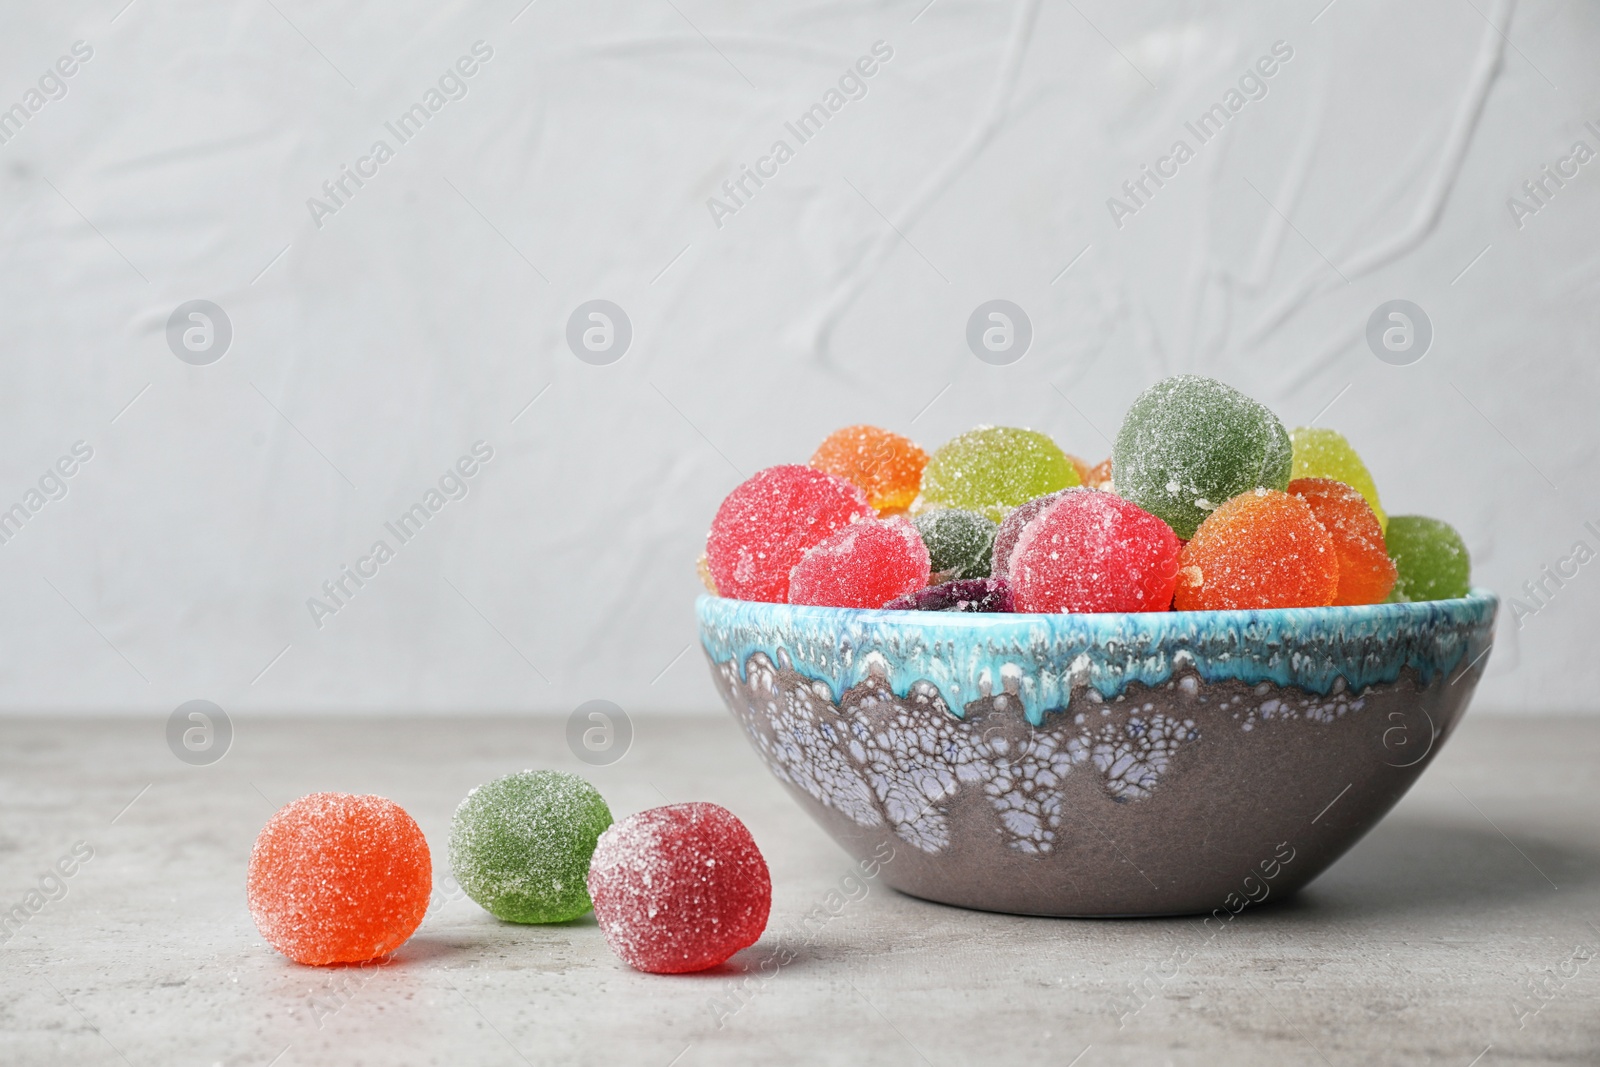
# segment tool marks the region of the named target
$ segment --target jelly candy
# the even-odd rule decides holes
[[[918,514],[912,521],[929,553],[931,571],[951,579],[986,578],[990,574],[991,553],[998,524],[977,512],[942,508]]]
[[[856,425],[834,431],[818,447],[808,463],[811,467],[848,480],[863,490],[871,507],[880,512],[906,510],[917,496],[928,455],[906,437],[869,425]]]
[[[1094,490],[1077,489],[1063,493],[1023,528],[1010,559],[1010,578],[1016,611],[1052,613],[1137,612],[1168,610],[1172,602],[1181,544],[1167,523],[1117,495]]]
[[[1283,491],[1290,480],[1293,452],[1290,438],[1277,418],[1266,407],[1217,380],[1193,375],[1178,375],[1159,382],[1135,399],[1118,433],[1113,453],[1117,493],[1167,522],[1180,538],[1189,539],[1211,511],[1230,498],[1257,487]]]
[[[1291,432],[1293,451],[1293,478],[1328,478],[1351,486],[1365,498],[1381,527],[1386,528],[1388,519],[1381,505],[1375,484],[1363,461],[1343,435],[1331,429],[1300,427]]]
[[[1087,485],[1091,472],[1091,467],[1087,462],[1074,454],[1063,453],[1077,476],[1077,485]]]
[[[840,528],[872,512],[863,491],[845,479],[804,466],[784,465],[764,469],[734,489],[721,503],[708,535],[706,551],[713,582],[722,596],[745,600],[784,602],[787,598],[790,573],[804,553]]]
[[[1064,453],[1048,436],[1031,430],[1005,427],[979,427],[957,436],[936,450],[929,461],[922,480],[922,500],[928,504],[976,511],[999,523],[1012,508],[1036,497],[1078,484],[1078,475]]]
[[[651,973],[687,973],[715,966],[758,940],[766,925],[772,900],[769,870],[749,831],[730,811],[711,803],[687,803],[649,809],[617,823],[601,836],[586,878],[598,923],[612,951],[629,966]]]
[[[1091,488],[1109,491],[1113,490],[1112,475],[1112,459],[1108,456],[1089,470],[1088,476],[1084,481],[1084,485]]]
[[[1025,502],[1012,510],[1000,525],[995,535],[991,557],[991,576],[999,578],[1009,577],[1011,560],[1018,539],[1024,527],[1053,503],[1072,490],[1063,489]]]
[[[910,522],[898,518],[885,520],[867,519],[845,526],[805,553],[792,572],[788,593],[791,604],[857,608],[879,608],[894,598],[926,586],[930,573],[929,553]]]
[[[1332,603],[1339,584],[1338,558],[1333,539],[1304,500],[1281,491],[1258,488],[1228,500],[1212,512],[1181,551],[1174,605],[1177,610],[1206,610],[1326,606]]]
[[[1359,491],[1345,483],[1327,478],[1297,478],[1289,483],[1288,492],[1306,502],[1317,519],[1331,535],[1339,566],[1338,589],[1332,602],[1335,606],[1380,603],[1387,598],[1395,582],[1396,569],[1386,550],[1384,533],[1367,501]]]
[[[1402,602],[1450,599],[1466,596],[1470,587],[1470,558],[1465,543],[1455,529],[1443,521],[1422,516],[1408,515],[1391,517],[1386,535],[1387,548],[1398,572],[1391,599]]]
[[[888,610],[899,610],[1001,613],[1013,611],[1013,601],[1009,583],[1005,579],[987,578],[949,581],[900,596],[883,606]]]
[[[715,582],[711,575],[707,553],[702,552],[696,562],[696,572],[703,586],[711,596],[719,596]]]
[[[608,805],[590,783],[573,774],[548,771],[527,771],[498,778],[471,791],[456,809],[451,824],[449,850],[451,870],[467,896],[498,918],[517,923],[565,922],[587,913],[592,906],[584,882],[597,839],[613,822]]]
[[[416,822],[399,806],[380,796],[317,792],[286,805],[270,818],[255,841],[249,863],[246,888],[250,912],[261,935],[273,948],[297,962],[312,965],[363,962],[395,951],[410,937],[424,918],[432,890],[432,867],[428,845]]]

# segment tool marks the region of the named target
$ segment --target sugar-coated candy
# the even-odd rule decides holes
[[[784,602],[787,598],[791,572],[805,552],[856,519],[873,514],[863,491],[848,480],[802,465],[781,465],[762,470],[734,489],[721,503],[708,535],[706,550],[712,579],[721,596],[742,600]]]
[[[1086,461],[1072,453],[1063,453],[1076,474],[1078,479],[1076,485],[1087,485],[1091,472],[1091,467]]]
[[[1181,543],[1168,525],[1160,519],[1115,494],[1082,488],[1065,491],[1023,528],[1011,557],[1009,578],[1017,612],[1074,613],[1166,611],[1172,603]]]
[[[999,523],[1012,508],[1036,497],[1079,484],[1078,474],[1062,450],[1047,435],[1031,430],[1007,427],[979,427],[952,438],[933,453],[922,478],[922,495],[924,503],[979,512]]]
[[[1451,599],[1466,596],[1470,588],[1470,557],[1464,541],[1454,528],[1441,520],[1416,515],[1392,516],[1386,534],[1387,549],[1397,568],[1397,577],[1391,599],[1400,602]]]
[[[1063,489],[1027,501],[1014,508],[998,526],[992,548],[990,573],[992,577],[1005,578],[1010,574],[1010,565],[1017,541],[1025,526],[1071,489]]]
[[[793,569],[788,590],[789,603],[819,606],[861,608],[879,608],[892,599],[925,586],[930,576],[930,556],[914,526],[906,519],[894,518],[885,520],[865,519],[838,529],[824,541],[807,551]]]
[[[715,582],[711,574],[707,554],[702,552],[696,562],[696,572],[703,586],[711,596],[719,595]]]
[[[565,772],[529,770],[501,777],[471,790],[456,809],[451,823],[449,852],[451,871],[467,896],[499,919],[520,923],[565,922],[585,914],[592,908],[584,881],[598,837],[613,823],[609,807],[595,788],[582,778]]]
[[[1185,374],[1161,380],[1137,398],[1122,423],[1112,452],[1117,493],[1167,522],[1181,539],[1189,539],[1210,513],[1228,499],[1257,487],[1283,491],[1291,478],[1293,451],[1289,435],[1275,415],[1260,403],[1215,379]]]
[[[1090,470],[1088,475],[1083,484],[1090,488],[1111,491],[1113,487],[1112,474],[1112,459],[1108,456]]]
[[[749,831],[733,813],[713,803],[687,803],[649,809],[616,823],[601,836],[588,872],[588,890],[593,899],[596,918],[609,946],[620,959],[638,970],[655,973],[687,973],[715,966],[758,940],[766,926],[772,900],[769,870]]]
[[[951,612],[1006,613],[1014,610],[1010,586],[1006,579],[978,578],[949,581],[898,597],[883,606],[890,610],[941,611]]]
[[[929,553],[931,571],[951,579],[986,578],[990,574],[991,554],[997,527],[994,521],[978,513],[954,508],[941,508],[919,514],[912,521]]]
[[[397,950],[412,934],[425,916],[432,889],[432,867],[428,845],[417,823],[400,807],[384,797],[325,792],[308,795],[283,807],[268,820],[255,841],[247,870],[247,901],[253,920],[264,939],[277,951],[304,965],[367,962]]]
[[[871,425],[856,425],[834,431],[818,447],[808,463],[811,467],[848,480],[863,490],[870,506],[880,512],[905,510],[917,496],[928,455],[908,438]]]
[[[1328,478],[1298,478],[1290,482],[1287,492],[1307,502],[1317,519],[1330,534],[1338,560],[1338,587],[1332,604],[1349,605],[1380,603],[1388,597],[1396,579],[1396,567],[1387,552],[1383,530],[1365,497],[1349,484]]]
[[[1281,491],[1258,488],[1230,499],[1211,513],[1180,553],[1174,607],[1178,610],[1210,610],[1328,606],[1338,589],[1338,557],[1331,537],[1304,500]]]
[[[1382,528],[1386,528],[1388,519],[1382,507],[1374,481],[1359,455],[1342,434],[1331,429],[1311,427],[1298,427],[1291,432],[1293,451],[1293,478],[1329,478],[1355,488],[1366,500]]]

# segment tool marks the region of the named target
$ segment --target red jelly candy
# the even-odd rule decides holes
[[[1376,514],[1363,494],[1347,484],[1327,478],[1302,478],[1290,482],[1288,492],[1306,502],[1317,519],[1332,537],[1339,564],[1338,586],[1333,605],[1352,605],[1380,603],[1386,600],[1396,581],[1397,568],[1387,551],[1384,532]]]
[[[930,556],[914,525],[904,519],[863,520],[841,528],[804,554],[791,574],[788,600],[793,604],[856,608],[881,608],[891,600],[924,587],[930,578]]]
[[[862,490],[845,479],[802,465],[783,465],[764,469],[734,489],[723,501],[713,521],[706,546],[709,569],[719,594],[727,598],[784,603],[788,594],[790,573],[805,552],[857,518],[874,514]]]
[[[991,577],[1001,579],[1009,575],[1012,556],[1023,528],[1071,489],[1063,489],[1027,501],[1013,509],[1004,519],[996,532],[992,548]]]
[[[712,803],[685,803],[646,810],[613,825],[600,836],[586,879],[596,918],[613,952],[629,966],[651,973],[686,973],[714,967],[758,940],[766,925],[772,899],[768,867],[747,828],[728,810]]]
[[[1012,554],[1010,576],[1016,611],[1050,613],[1146,612],[1167,610],[1171,606],[1181,543],[1167,523],[1116,495],[1089,489],[1070,489],[1024,527]]]
[[[1333,602],[1339,583],[1339,562],[1333,539],[1305,500],[1284,492],[1258,488],[1229,499],[1205,518],[1181,553],[1174,607],[1184,611],[1328,606]]]
[[[271,817],[256,839],[247,874],[247,897],[251,914],[264,939],[275,949],[299,963],[316,965],[368,961],[393,951],[408,939],[424,918],[431,893],[431,858],[427,842],[414,820],[392,800],[370,795],[315,793],[290,803]]]

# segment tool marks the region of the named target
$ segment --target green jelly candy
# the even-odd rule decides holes
[[[1293,479],[1315,477],[1331,479],[1352,487],[1365,498],[1383,528],[1387,529],[1388,519],[1381,505],[1376,487],[1368,470],[1358,454],[1343,435],[1331,429],[1300,427],[1292,431],[1293,455]]]
[[[593,908],[585,882],[598,838],[614,822],[606,802],[595,788],[577,775],[553,771],[524,771],[491,781],[472,790],[457,808],[452,820],[449,845],[451,871],[468,896],[497,918],[518,923],[562,922],[577,918]]]
[[[957,509],[938,509],[920,514],[913,519],[913,523],[929,553],[932,573],[945,573],[949,579],[968,579],[989,577],[993,542],[999,526],[995,521],[975,512]]]
[[[977,427],[950,440],[934,452],[923,474],[921,492],[924,503],[977,512],[998,523],[1011,509],[1038,496],[1081,484],[1075,467],[1050,437],[1036,431],[1007,427]]]
[[[1397,568],[1397,579],[1390,597],[1394,602],[1423,601],[1459,598],[1467,595],[1470,585],[1470,558],[1466,545],[1455,529],[1443,521],[1422,516],[1405,515],[1391,517],[1385,535],[1387,551]]]
[[[1291,478],[1293,446],[1289,435],[1275,415],[1265,406],[1217,380],[1194,375],[1179,375],[1161,380],[1137,398],[1126,415],[1114,445],[1112,462],[1116,493],[1167,522],[1181,539],[1189,540],[1210,512],[1232,497],[1255,488],[1285,490]]]

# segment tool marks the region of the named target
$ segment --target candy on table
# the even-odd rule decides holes
[[[990,574],[992,548],[997,528],[995,521],[975,512],[952,508],[942,508],[920,513],[912,521],[929,554],[931,571],[953,579],[983,578]]]
[[[1402,602],[1450,599],[1466,596],[1470,587],[1470,558],[1466,545],[1456,530],[1444,521],[1422,516],[1392,516],[1386,534],[1387,549],[1397,568],[1397,577],[1390,600]]]
[[[1077,488],[1063,493],[1023,528],[1010,559],[1010,578],[1016,611],[1050,613],[1142,612],[1167,610],[1171,606],[1178,567],[1180,542],[1167,523],[1117,495],[1095,490]]]
[[[871,425],[855,425],[835,431],[819,445],[809,462],[811,467],[848,480],[863,490],[871,507],[880,512],[906,510],[917,496],[928,455],[908,438]]]
[[[1355,450],[1343,435],[1334,430],[1314,427],[1298,427],[1291,432],[1293,451],[1293,478],[1328,478],[1351,486],[1365,498],[1381,527],[1386,528],[1388,519],[1381,505],[1376,487],[1367,468]]]
[[[995,536],[992,549],[990,576],[998,578],[1009,577],[1010,565],[1017,541],[1026,525],[1064,495],[1073,490],[1063,489],[1025,502],[1013,509],[1000,524]]]
[[[707,536],[707,558],[714,585],[723,597],[754,601],[783,602],[787,599],[790,573],[805,552],[856,519],[873,513],[862,490],[848,480],[801,465],[781,465],[762,470],[734,489],[721,503]]]
[[[1338,558],[1333,539],[1304,500],[1284,492],[1258,488],[1230,499],[1212,512],[1181,551],[1174,605],[1177,610],[1208,610],[1326,606],[1332,603],[1339,584]]]
[[[719,595],[715,582],[711,574],[707,554],[703,551],[696,561],[696,570],[702,584],[710,595],[715,596]]]
[[[1086,461],[1071,453],[1063,453],[1076,474],[1078,479],[1077,485],[1087,485],[1091,472],[1091,467]]]
[[[1331,536],[1338,559],[1338,587],[1332,604],[1349,605],[1380,603],[1388,597],[1396,579],[1396,568],[1386,549],[1384,532],[1365,497],[1349,484],[1329,478],[1297,478],[1289,484],[1288,493],[1307,502],[1316,518]]]
[[[297,962],[310,965],[365,962],[395,951],[412,935],[424,917],[431,894],[432,867],[428,844],[414,820],[392,800],[372,795],[316,793],[298,799],[273,814],[257,837],[249,863],[246,889],[250,912],[261,935],[273,948]]]
[[[1007,427],[980,427],[966,432],[941,445],[930,458],[922,480],[922,500],[927,504],[977,511],[999,523],[1012,508],[1039,496],[1079,484],[1078,474],[1062,450],[1047,435],[1031,430]]]
[[[653,973],[686,973],[714,967],[758,940],[766,925],[772,900],[769,870],[749,831],[730,811],[711,803],[685,803],[650,809],[618,822],[601,836],[586,877],[598,924],[613,952],[632,968]]]
[[[473,789],[460,803],[451,822],[449,852],[451,871],[467,896],[499,919],[520,923],[566,922],[587,913],[592,907],[584,882],[597,839],[613,822],[609,807],[595,788],[582,778],[565,772],[529,770],[499,778]]]
[[[897,518],[887,520],[865,519],[839,529],[803,555],[791,574],[788,591],[788,603],[818,606],[860,608],[879,608],[894,598],[926,586],[930,575],[929,553],[910,521]]]
[[[1109,491],[1113,490],[1112,475],[1112,459],[1108,456],[1089,470],[1088,476],[1084,481],[1084,485],[1091,488]]]
[[[885,609],[899,610],[992,613],[1008,613],[1014,610],[1011,589],[1007,579],[978,578],[949,581],[900,596],[884,605]]]
[[[1159,381],[1135,400],[1118,432],[1113,453],[1117,493],[1167,522],[1180,538],[1189,539],[1211,511],[1234,496],[1258,487],[1282,491],[1290,481],[1293,453],[1290,437],[1271,410],[1215,379],[1184,374]]]

